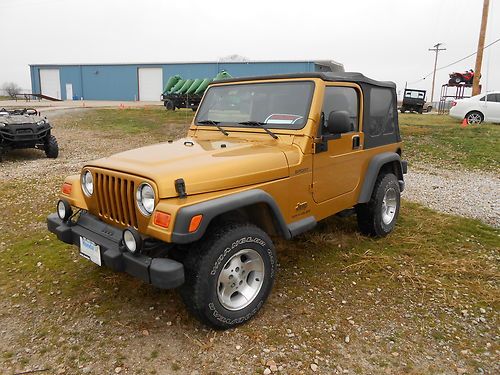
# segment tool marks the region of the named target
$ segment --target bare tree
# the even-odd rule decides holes
[[[224,62],[248,62],[249,60],[247,57],[236,54],[231,54],[233,55],[230,55],[219,58],[219,61]]]
[[[16,94],[18,94],[22,91],[21,90],[20,86],[13,82],[7,82],[6,84],[5,82],[2,88],[5,93],[12,98],[15,98]]]

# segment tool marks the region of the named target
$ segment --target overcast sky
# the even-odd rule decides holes
[[[0,0],[0,20],[2,53],[0,59],[0,82],[13,81],[25,88],[30,88],[29,64],[44,63],[112,63],[135,62],[210,61],[232,54],[238,54],[253,60],[299,60],[332,59],[343,63],[347,71],[359,71],[372,78],[397,82],[398,89],[404,88],[406,80],[410,87],[431,89],[431,77],[419,82],[415,82],[432,71],[434,54],[427,50],[440,41],[448,49],[440,54],[438,66],[444,66],[475,51],[477,47],[483,0],[430,0],[408,1],[397,0],[301,1],[276,1],[266,0],[236,1],[197,0],[183,1],[151,0]],[[485,50],[483,65],[483,85],[489,90],[500,90],[500,42]],[[491,0],[486,44],[500,38],[500,5],[498,0]],[[474,68],[475,56],[437,73],[437,87],[446,82],[450,71]]]

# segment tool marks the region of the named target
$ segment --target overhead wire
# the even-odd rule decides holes
[[[436,71],[439,71],[443,69],[447,68],[465,60],[477,54],[477,50],[476,52],[470,54],[458,60],[444,66],[437,68]],[[434,73],[430,72],[422,78],[413,82],[407,83],[410,84],[414,84],[422,81],[429,77]],[[500,41],[500,38],[499,38],[485,46],[483,49],[484,50]]]

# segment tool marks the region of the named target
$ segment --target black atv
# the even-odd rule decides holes
[[[57,158],[59,153],[59,147],[56,139],[51,133],[52,126],[49,123],[46,118],[42,118],[38,112],[34,109],[29,108],[21,109],[14,109],[8,110],[3,107],[0,111],[0,162],[2,159],[2,154],[9,150],[18,149],[34,148],[44,150],[47,158]]]

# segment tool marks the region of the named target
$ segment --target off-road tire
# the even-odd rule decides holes
[[[48,158],[57,158],[59,153],[59,149],[57,140],[55,136],[51,135],[50,135],[46,141],[45,140],[44,149],[45,153]]]
[[[191,246],[184,260],[185,278],[185,283],[180,289],[181,296],[189,311],[199,320],[203,323],[217,329],[228,329],[246,322],[255,316],[266,300],[273,286],[277,265],[276,254],[273,243],[267,234],[259,228],[251,224],[231,223],[209,227],[204,238]],[[233,258],[235,254],[250,249],[258,253],[263,261],[264,276],[259,290],[249,304],[239,310],[230,310],[224,307],[218,297],[219,276],[229,260]],[[250,272],[246,275],[250,278]]]
[[[405,107],[401,107],[400,109],[400,113],[405,113],[406,111]]]
[[[462,81],[463,80],[459,77],[455,77],[454,79],[453,77],[453,83],[457,85],[461,83]]]
[[[376,237],[383,237],[388,235],[394,228],[399,214],[400,204],[400,189],[398,180],[394,174],[389,173],[379,175],[375,184],[370,201],[367,203],[357,205],[356,208],[357,219],[359,230],[366,235]],[[384,222],[383,217],[384,198],[390,189],[394,189],[396,202],[396,207],[394,215],[391,221],[387,223]]]
[[[481,112],[477,111],[472,111],[468,113],[467,113],[465,117],[467,124],[472,125],[477,125],[481,124],[484,120],[484,116]]]

